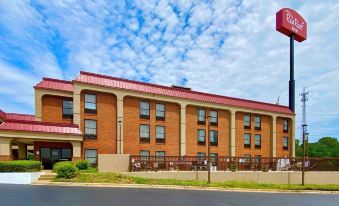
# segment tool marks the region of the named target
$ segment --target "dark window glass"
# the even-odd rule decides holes
[[[165,105],[163,104],[156,104],[156,119],[159,120],[164,120],[165,118]]]
[[[246,163],[250,162],[251,158],[251,155],[250,154],[246,154],[244,155],[245,159],[244,157],[245,162],[248,162]]]
[[[210,111],[210,118],[211,116],[210,121],[211,125],[217,125],[218,123],[218,113],[215,111]]]
[[[156,143],[165,143],[165,127],[163,126],[156,126]]]
[[[142,157],[140,159],[143,161],[148,161],[149,160],[150,152],[149,150],[140,150],[139,155]]]
[[[250,115],[244,115],[244,128],[246,129],[250,129],[251,127],[251,119]]]
[[[254,120],[255,118],[255,128],[256,130],[260,130],[261,128],[261,117],[257,116],[255,116]]]
[[[206,155],[206,153],[204,152],[198,152],[197,155],[199,157],[205,157]]]
[[[288,120],[283,120],[283,132],[287,133],[288,131]]]
[[[150,129],[149,125],[140,125],[140,142],[150,142]]]
[[[255,148],[261,148],[261,135],[259,134],[255,134]]]
[[[199,109],[198,108],[197,113],[198,124],[205,124],[205,122],[206,116],[205,118],[206,114],[206,113],[204,109]]]
[[[161,162],[163,162],[165,159],[165,151],[156,151],[155,156],[156,154],[156,161]]]
[[[219,145],[218,144],[218,131],[211,130],[210,133],[210,145],[215,146]]]
[[[90,94],[85,94],[85,112],[88,113],[96,113],[97,109],[97,100],[96,95]]]
[[[64,117],[73,117],[73,101],[71,100],[63,100],[62,105],[63,118]]]
[[[140,118],[142,118],[149,119],[150,113],[150,106],[149,102],[147,102],[141,101],[140,104]]]
[[[250,148],[251,146],[251,135],[247,133],[245,133],[244,136],[244,147]]]
[[[284,136],[283,139],[283,148],[284,150],[288,150],[288,137]]]
[[[62,157],[60,158],[65,159],[72,159],[72,150],[70,149],[62,149]]]
[[[203,129],[198,129],[197,132],[197,141],[199,145],[205,145],[206,139],[206,131]]]
[[[97,136],[97,121],[95,120],[85,120],[85,135],[90,138],[96,138]]]
[[[85,149],[85,159],[89,161],[92,165],[96,165],[97,163],[97,150],[95,149]]]

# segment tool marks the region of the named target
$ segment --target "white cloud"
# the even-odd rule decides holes
[[[318,138],[324,135],[339,135],[339,131],[328,129],[339,125],[339,115],[332,112],[339,108],[338,84],[339,72],[339,42],[335,40],[339,37],[339,3],[334,1],[317,1],[297,3],[293,1],[280,1],[270,2],[259,0],[202,2],[198,1],[137,1],[131,6],[119,1],[88,1],[84,2],[60,0],[49,2],[38,0],[39,10],[27,1],[2,1],[0,12],[1,21],[0,29],[6,29],[18,38],[8,38],[6,43],[22,48],[22,53],[27,55],[26,61],[34,70],[29,72],[18,68],[14,70],[19,74],[44,75],[59,77],[74,78],[80,69],[141,80],[146,79],[152,82],[169,85],[179,83],[183,78],[187,79],[187,86],[197,90],[274,103],[279,95],[282,104],[288,105],[289,38],[275,31],[275,14],[280,8],[291,7],[299,11],[309,22],[309,36],[307,41],[295,44],[297,93],[306,85],[310,90],[309,105],[309,125],[312,138]],[[62,37],[66,56],[57,56],[50,48],[50,42],[54,40],[45,36],[54,36],[57,32]],[[11,68],[8,54],[0,47],[0,60],[7,61],[6,68]],[[297,119],[300,124],[300,104],[297,96]],[[60,58],[66,60],[66,68],[59,69]],[[28,84],[35,84],[29,80]]]

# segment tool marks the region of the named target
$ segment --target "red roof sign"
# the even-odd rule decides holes
[[[307,23],[302,16],[295,11],[291,9],[287,8],[283,8],[278,12],[276,14],[276,30],[290,37],[293,33],[295,36],[295,40],[299,42],[301,42],[307,39]]]

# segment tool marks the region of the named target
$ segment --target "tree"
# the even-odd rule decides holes
[[[308,156],[311,157],[339,157],[339,142],[337,138],[333,137],[323,137],[316,142],[307,144],[308,150]],[[303,144],[298,140],[296,140],[296,156],[298,157],[302,157],[303,153]]]

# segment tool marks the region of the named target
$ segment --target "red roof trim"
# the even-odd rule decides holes
[[[88,72],[82,71],[81,70],[80,75],[86,75],[91,76],[108,79],[136,84],[140,85],[156,87],[156,88],[160,88],[168,90],[184,92],[192,94],[202,95],[215,98],[220,98],[250,103],[272,106],[276,108],[279,108],[284,109],[289,111],[279,111],[259,109],[258,107],[258,110],[271,111],[290,114],[294,114],[293,113],[287,106],[278,105],[270,103],[262,102],[251,100],[243,99],[232,97],[225,96],[207,93],[187,90],[176,88],[160,85],[132,80],[114,77],[106,75],[99,74]],[[75,80],[73,80],[73,82],[77,82],[95,85],[99,85],[98,84],[81,81],[77,80],[78,78]],[[217,103],[216,102],[205,100],[200,100],[200,101]],[[238,105],[237,107],[248,108],[252,108],[250,107],[249,107]],[[146,91],[145,93],[151,93]],[[130,90],[132,89],[128,89],[126,90]],[[185,99],[189,99],[191,98],[187,98]],[[111,86],[106,86],[109,87]]]
[[[36,85],[35,84],[34,89],[43,89],[56,91],[60,91],[72,93],[73,91],[73,86],[72,81],[63,80],[50,78],[44,77],[43,80]]]

